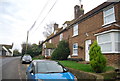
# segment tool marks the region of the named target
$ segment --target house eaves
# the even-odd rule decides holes
[[[103,11],[103,9],[110,5],[120,3],[120,2],[104,2],[104,3],[95,8],[87,13],[81,16],[80,16],[76,19],[74,21],[69,27],[69,28],[73,27],[74,24],[83,22],[84,21],[88,19],[89,18],[90,18],[95,15],[102,11]]]
[[[76,19],[71,20],[71,22],[69,26],[67,26],[67,27],[56,34],[45,40],[42,44],[48,41],[61,33],[71,28],[71,26],[72,28],[74,24],[83,22],[84,21],[88,19],[89,18],[90,18],[95,15],[102,11],[103,11],[103,9],[110,5],[120,3],[120,2],[104,2],[104,3],[95,8],[87,13],[81,16],[80,16]]]

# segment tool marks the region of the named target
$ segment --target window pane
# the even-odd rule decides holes
[[[74,35],[78,35],[78,24],[77,24],[75,25],[74,25],[73,29],[73,33]]]
[[[120,43],[120,32],[116,32],[114,33],[115,41],[119,41]]]
[[[104,18],[105,19],[105,23],[110,23],[115,21],[115,17],[114,14],[112,14]]]
[[[108,34],[105,34],[98,36],[98,43],[101,43],[111,41],[110,34],[111,33],[106,33]]]
[[[104,11],[104,24],[108,24],[114,22],[115,20],[114,8],[113,7],[109,9]]]
[[[115,51],[120,51],[120,42],[116,42],[115,45]]]
[[[100,45],[102,52],[111,52],[112,50],[112,44],[110,43],[106,43],[104,44],[100,44]]]
[[[78,53],[78,43],[74,43],[76,44],[73,44],[73,55],[77,55]]]
[[[105,11],[105,16],[107,16],[109,14],[114,12],[113,7]]]

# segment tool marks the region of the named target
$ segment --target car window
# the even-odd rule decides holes
[[[57,63],[59,62],[38,62],[37,65],[37,72],[40,73],[44,73],[57,72],[63,72],[63,67],[59,64]]]

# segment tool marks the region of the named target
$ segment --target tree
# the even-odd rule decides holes
[[[18,49],[16,49],[13,51],[13,55],[16,56],[20,56],[21,54]]]
[[[101,51],[101,49],[99,45],[98,46],[97,41],[93,41],[95,42],[91,45],[89,53],[90,57],[90,64],[92,68],[96,73],[100,73],[104,71],[104,69],[106,66],[106,59],[103,55]]]
[[[69,45],[67,41],[63,40],[61,41],[60,41],[57,47],[52,54],[51,59],[56,60],[67,60],[68,55],[69,57],[70,52]]]
[[[43,34],[46,38],[52,34],[54,29],[54,22],[49,23],[51,24],[46,24],[45,28],[44,26],[45,32],[44,30]]]
[[[36,44],[31,44],[33,45],[29,44],[27,46],[27,51],[26,48],[26,43],[24,43],[20,46],[22,46],[22,55],[27,54],[31,55],[33,57],[38,55],[41,54],[42,50],[42,46],[41,48],[40,46]]]

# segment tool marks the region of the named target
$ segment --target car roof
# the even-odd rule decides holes
[[[52,62],[57,63],[57,61],[47,60],[33,60],[32,63],[35,64],[41,62]]]
[[[56,62],[58,61],[48,60],[44,59],[46,60],[33,60],[33,62]]]

